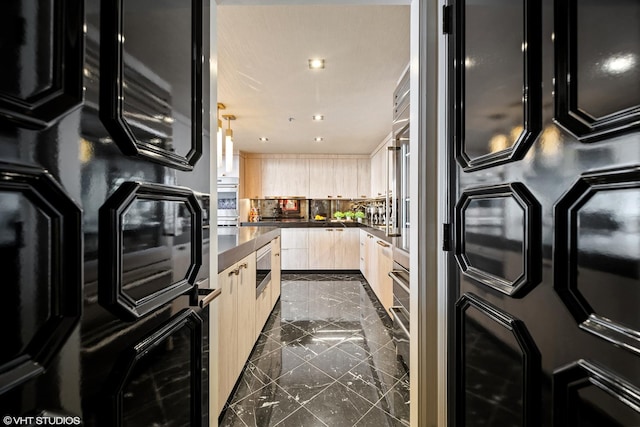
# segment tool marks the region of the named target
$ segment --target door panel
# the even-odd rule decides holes
[[[455,236],[450,274],[452,325],[449,336],[456,366],[451,371],[450,419],[453,425],[530,425],[553,426],[638,425],[637,395],[640,384],[640,318],[637,313],[640,258],[640,174],[640,135],[638,126],[640,66],[640,7],[637,1],[554,0],[510,2],[499,0],[452,0],[453,24],[449,37],[450,115],[452,193],[450,211]]]
[[[1,17],[3,65],[0,69],[0,250],[3,263],[3,298],[1,315],[6,327],[0,358],[0,410],[9,416],[66,415],[81,418],[83,425],[208,425],[208,308],[197,305],[206,291],[197,287],[208,275],[209,166],[200,157],[209,158],[209,130],[202,122],[209,112],[209,63],[209,2],[200,0],[162,1],[123,0],[118,2],[66,0],[9,1]]]

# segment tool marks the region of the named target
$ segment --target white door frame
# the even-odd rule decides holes
[[[446,426],[447,369],[446,286],[444,278],[444,256],[440,248],[442,240],[441,227],[446,209],[446,182],[443,178],[446,164],[445,146],[446,116],[444,73],[444,42],[441,29],[441,11],[444,0],[213,0],[211,7],[210,72],[211,78],[210,101],[212,106],[217,104],[217,64],[216,5],[309,5],[314,4],[339,5],[411,5],[410,66],[411,97],[410,116],[410,148],[411,152],[410,167],[413,172],[410,178],[411,199],[415,201],[411,206],[410,217],[414,219],[410,234],[412,245],[410,264],[411,284],[411,349],[410,372],[411,426]],[[210,150],[211,190],[211,203],[215,203],[216,171],[215,150]],[[217,273],[217,234],[212,232],[210,261],[211,271]],[[211,366],[211,401],[217,402],[217,366]],[[212,414],[210,426],[217,426],[217,414]],[[211,286],[216,287],[217,276],[212,273]],[[211,130],[215,128],[214,117],[210,117]],[[214,355],[216,351],[213,339],[211,350]]]

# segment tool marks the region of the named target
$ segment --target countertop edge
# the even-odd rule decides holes
[[[250,254],[256,251],[266,244],[267,244],[272,240],[281,235],[280,228],[275,228],[248,241],[218,254],[218,274]]]

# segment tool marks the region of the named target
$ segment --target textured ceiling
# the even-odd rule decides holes
[[[218,100],[228,106],[221,114],[234,114],[238,119],[231,122],[236,149],[257,153],[316,153],[361,154],[370,153],[390,131],[392,115],[392,93],[409,60],[409,6],[348,6],[219,6],[217,11],[218,51]],[[326,58],[325,70],[309,70],[307,62],[312,57]],[[322,114],[326,118],[321,122],[312,122],[313,114]],[[265,143],[257,139],[264,135],[270,140]],[[314,142],[316,136],[324,137],[324,142]]]

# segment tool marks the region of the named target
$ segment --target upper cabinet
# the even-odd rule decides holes
[[[360,197],[358,190],[358,158],[335,158],[331,159],[315,158],[309,160],[309,198],[316,199],[352,199]]]
[[[314,199],[360,199],[370,197],[370,160],[368,156],[344,156],[334,155],[326,157],[301,155],[286,157],[282,155],[252,154],[241,153],[240,170],[241,180],[240,184],[241,192],[241,198],[259,198],[299,196]]]
[[[365,159],[357,159],[357,198],[367,198],[371,197],[371,161],[369,157]]]
[[[262,158],[242,157],[242,175],[240,179],[240,187],[241,189],[240,198],[252,198],[254,199],[263,197],[262,188]]]
[[[381,197],[386,195],[388,184],[388,179],[387,174],[390,173],[388,166],[389,157],[387,147],[392,145],[391,135],[389,135],[381,145],[377,149],[371,159],[371,197]]]
[[[309,163],[308,159],[298,158],[263,158],[261,171],[262,181],[262,197],[299,196],[306,196],[309,192]]]

